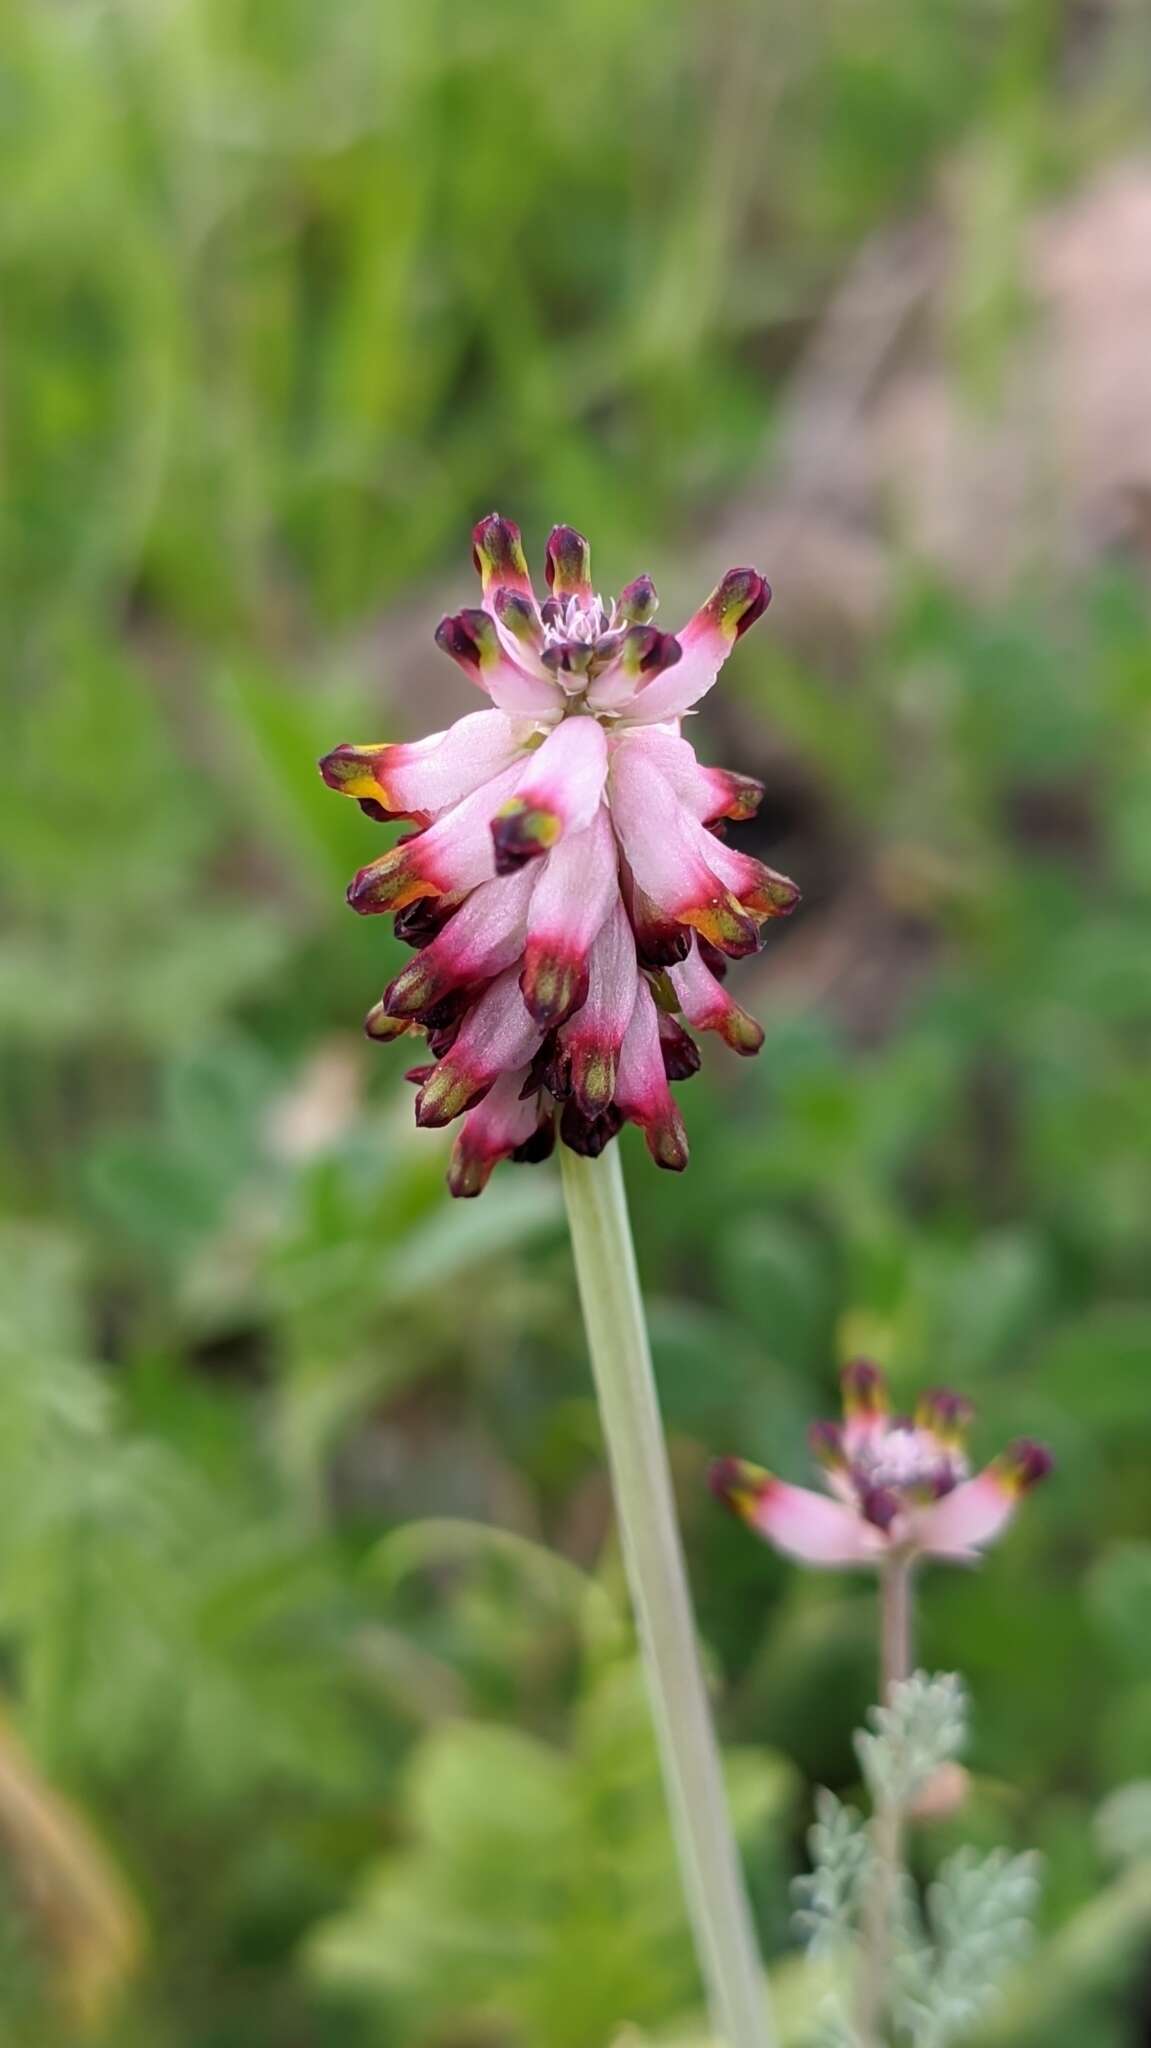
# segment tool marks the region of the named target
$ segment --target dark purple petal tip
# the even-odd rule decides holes
[[[818,1420],[810,1425],[808,1436],[809,1447],[819,1463],[827,1467],[837,1468],[845,1462],[842,1425],[834,1421]]]
[[[617,619],[635,625],[645,625],[654,614],[658,606],[658,598],[654,582],[649,575],[643,574],[636,578],[620,592],[615,609]]]
[[[1009,1445],[1003,1456],[1002,1463],[1013,1483],[1021,1491],[1029,1490],[1043,1480],[1051,1471],[1054,1459],[1047,1447],[1031,1439],[1018,1439]]]
[[[766,612],[772,593],[766,579],[755,570],[747,567],[737,567],[727,572],[708,601],[707,609],[730,640],[737,640]]]
[[[888,1405],[886,1377],[880,1368],[870,1360],[860,1359],[848,1363],[843,1369],[840,1376],[845,1406],[850,1415],[871,1415],[885,1413]]]
[[[491,585],[504,585],[515,588],[526,588],[528,584],[527,564],[519,527],[494,512],[479,520],[473,530],[473,563],[483,581],[485,590]]]
[[[889,1531],[901,1508],[901,1502],[898,1494],[893,1489],[877,1486],[864,1489],[860,1496],[860,1504],[864,1517],[885,1534]]]
[[[586,594],[590,589],[591,560],[589,542],[575,529],[566,525],[557,525],[552,531],[547,542],[545,572],[548,586],[557,596]]]

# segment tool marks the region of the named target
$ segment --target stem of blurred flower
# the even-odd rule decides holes
[[[864,1913],[859,2029],[864,2048],[882,2048],[884,2019],[888,2016],[893,1926],[902,1877],[904,1814],[899,1797],[886,1797],[877,1803],[871,1830],[873,1864]],[[891,1706],[894,1686],[911,1676],[913,1566],[909,1559],[893,1555],[883,1566],[880,1577],[881,1633],[880,1678],[882,1705]]]
[[[613,1484],[615,1503],[686,1898],[719,2048],[774,2048],[768,1997],[739,1864],[700,1660],[641,1299],[618,1146],[613,1145],[595,1161],[561,1148],[560,1157],[580,1295]]]

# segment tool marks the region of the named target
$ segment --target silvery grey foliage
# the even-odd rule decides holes
[[[925,1915],[916,1914],[897,1946],[893,2005],[897,2025],[914,2048],[947,2048],[988,2011],[1011,1967],[1024,1956],[1032,1938],[1032,1918],[1039,1898],[1039,1858],[1031,1852],[1013,1856],[1000,1848],[983,1857],[966,1847],[947,1860],[928,1889]]]
[[[897,1884],[889,1996],[893,2048],[953,2048],[993,2003],[1007,1972],[1027,1950],[1039,1887],[1039,1858],[996,1850],[985,1856],[964,1848],[943,1864],[922,1903],[906,1876]],[[816,1795],[816,1818],[808,1837],[812,1869],[796,1886],[801,1903],[796,1919],[814,1961],[833,1968],[838,1980],[821,2005],[813,2048],[860,2048],[860,2037],[853,2017],[865,1906],[874,1859],[869,1824],[823,1789]],[[962,1682],[953,1675],[917,1675],[895,1688],[889,1705],[871,1710],[869,1728],[856,1734],[856,1749],[875,1807],[911,1806],[939,1768],[959,1756],[966,1739],[967,1699]]]
[[[795,1916],[796,1926],[806,1938],[812,1959],[821,1960],[852,1941],[872,1855],[866,1825],[861,1816],[825,1788],[818,1788],[815,1798],[816,1818],[806,1837],[812,1865],[810,1874],[796,1879],[795,1892],[800,1904]]]
[[[919,1672],[892,1688],[891,1704],[870,1709],[871,1729],[858,1731],[854,1743],[869,1791],[876,1803],[893,1803],[904,1807],[913,1802],[936,1770],[962,1752],[967,1734],[967,1697],[961,1678],[954,1674],[929,1675]]]

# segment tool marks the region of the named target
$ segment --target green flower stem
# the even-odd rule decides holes
[[[561,1147],[561,1164],[580,1295],[613,1484],[615,1504],[686,1897],[717,2040],[728,2048],[774,2048],[767,1987],[760,1962],[732,1831],[697,1643],[639,1287],[618,1145],[593,1162]]]

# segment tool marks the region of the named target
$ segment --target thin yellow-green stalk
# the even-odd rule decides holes
[[[697,1643],[639,1287],[618,1147],[613,1144],[597,1161],[560,1151],[579,1289],[613,1485],[615,1504],[686,1898],[718,2044],[731,2048],[774,2048],[767,1989],[760,1963],[731,1825]]]

